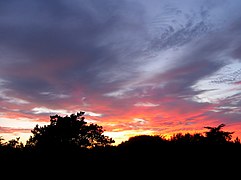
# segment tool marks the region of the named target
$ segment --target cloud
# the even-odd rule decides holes
[[[142,124],[142,125],[146,123],[146,120],[139,118],[135,118],[133,119],[135,123],[137,123]]]
[[[87,111],[86,110],[85,115],[95,117],[101,117],[102,115],[103,114],[92,112]]]
[[[36,124],[38,123],[39,125],[46,124],[46,122],[37,121],[36,119],[24,117],[17,117],[13,118],[11,117],[6,117],[3,115],[1,115],[0,118],[0,123],[2,127],[17,129],[33,129]]]
[[[62,109],[50,109],[46,107],[36,107],[32,109],[33,113],[36,114],[54,114],[52,113],[61,114],[66,114],[66,115],[71,113],[66,110]]]
[[[150,81],[162,72],[178,68],[181,61],[188,65],[188,60],[184,60],[180,58],[193,44],[185,48],[187,44],[198,38],[210,38],[204,36],[209,32],[213,30],[212,23],[214,21],[211,16],[213,10],[211,6],[202,6],[206,8],[200,8],[204,1],[200,1],[193,12],[189,11],[194,4],[189,1],[181,6],[176,2],[170,3],[164,0],[162,4],[155,0],[150,4],[143,1],[132,1],[131,6],[129,1],[114,2],[110,1],[106,1],[102,4],[97,1],[83,2],[53,1],[49,2],[45,1],[41,2],[31,1],[26,5],[15,1],[12,3],[1,3],[4,8],[1,29],[5,29],[1,43],[3,55],[2,59],[8,58],[10,62],[15,63],[5,64],[1,72],[1,76],[13,83],[9,84],[9,88],[15,90],[24,94],[28,94],[39,99],[38,94],[42,92],[50,92],[57,95],[68,95],[75,91],[78,82],[85,85],[86,91],[93,89],[110,97],[120,97],[131,90],[136,90],[137,86],[146,81]],[[16,6],[19,7],[14,11],[11,10]],[[177,21],[177,15],[179,19],[178,24],[173,21]],[[197,50],[193,56],[197,57]],[[192,59],[191,55],[186,59]],[[158,8],[164,9],[160,12]],[[16,56],[9,56],[14,53]]]
[[[15,96],[11,94],[11,92],[12,94],[11,89],[7,89],[7,86],[9,82],[3,79],[0,79],[0,98],[1,100],[6,102],[7,103],[15,104],[18,105],[29,104],[29,102],[28,101],[21,98],[15,97],[13,97]]]
[[[148,102],[139,102],[133,105],[135,106],[148,107],[155,107],[159,106],[159,104],[155,104]]]
[[[238,84],[240,77],[241,42],[240,33],[240,1],[235,0],[231,2],[225,0],[221,2],[201,0],[194,2],[190,0],[179,1],[137,0],[130,1],[126,0],[120,1],[105,0],[77,1],[58,0],[46,1],[20,1],[0,1],[0,39],[0,87],[1,111],[7,114],[16,113],[20,116],[35,117],[56,113],[69,114],[76,111],[84,110],[89,118],[107,126],[108,131],[115,128],[125,131],[129,129],[138,131],[132,119],[137,118],[148,120],[146,124],[138,124],[138,128],[156,130],[165,130],[171,128],[181,129],[181,125],[192,128],[203,118],[207,123],[209,118],[215,120],[219,118],[226,122],[234,122],[238,121],[240,88]],[[146,110],[140,113],[140,109]]]
[[[64,99],[70,97],[70,95],[62,94],[56,94],[49,92],[40,92],[41,95],[49,96],[50,98],[59,99],[57,98],[61,99]]]
[[[28,133],[32,130],[31,129],[19,128],[15,128],[5,127],[1,127],[0,125],[0,133],[3,133],[1,134],[6,133],[12,133],[19,132],[23,133],[24,132]]]

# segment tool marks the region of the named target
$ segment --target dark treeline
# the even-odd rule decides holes
[[[32,131],[32,134],[25,144],[21,143],[19,138],[14,139],[4,142],[3,136],[0,140],[0,158],[2,163],[19,164],[23,163],[36,164],[42,163],[53,166],[59,165],[63,162],[74,162],[80,165],[89,164],[101,166],[104,163],[110,164],[117,163],[126,163],[127,165],[135,162],[144,162],[148,161],[170,165],[176,162],[186,162],[193,163],[200,162],[205,163],[209,162],[210,167],[214,162],[222,162],[223,160],[238,159],[240,155],[241,143],[238,137],[234,139],[232,136],[234,132],[223,131],[225,124],[221,124],[216,127],[212,127],[208,126],[204,127],[207,131],[203,133],[198,133],[192,134],[188,133],[182,134],[183,133],[174,134],[168,139],[161,135],[140,135],[132,137],[118,145],[112,145],[115,143],[114,139],[104,135],[103,127],[96,124],[87,124],[84,117],[84,112],[78,113],[63,117],[58,115],[50,116],[50,124],[42,126],[36,125]]]

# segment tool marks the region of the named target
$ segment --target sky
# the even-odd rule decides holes
[[[50,124],[50,115],[56,114],[64,116],[81,111],[85,112],[85,120],[89,123],[95,123],[103,127],[104,134],[114,139],[117,144],[133,136],[144,134],[170,136],[176,133],[197,133],[206,131],[205,126],[211,126],[215,127],[222,123],[226,125],[223,130],[234,132],[233,137],[241,137],[241,10],[241,0],[108,0],[6,0],[0,0],[0,134],[5,140],[20,137],[20,141],[25,142],[29,137],[36,124],[41,125]]]

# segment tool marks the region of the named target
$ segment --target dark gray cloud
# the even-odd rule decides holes
[[[12,81],[16,81],[20,82],[22,71],[32,71],[28,74],[38,81],[45,77],[44,72],[50,76],[61,82],[70,81],[69,86],[76,81],[90,84],[92,88],[98,87],[99,82],[105,82],[102,75],[107,71],[115,73],[120,68],[128,73],[128,69],[131,62],[129,62],[131,54],[137,53],[137,45],[141,46],[139,42],[144,38],[145,30],[142,24],[142,8],[136,8],[137,3],[133,3],[132,7],[124,1],[105,1],[103,2],[95,1],[24,1],[20,2],[16,1],[2,3],[1,8],[5,7],[1,14],[1,24],[0,22],[1,38],[0,49],[4,55],[1,60],[5,65],[3,72],[1,76]],[[29,81],[28,86],[23,83],[23,86],[34,89],[37,87]],[[4,62],[7,56],[9,62],[13,60],[14,64]],[[63,65],[58,68],[54,68],[59,66],[59,63]],[[42,68],[40,73],[38,68]],[[15,56],[9,55],[14,54]]]
[[[213,20],[210,16],[215,13],[210,10],[211,4],[215,5],[215,1],[207,4],[205,1],[201,1],[196,5],[194,10],[190,11],[192,5],[180,6],[175,2],[170,4],[165,1],[161,4],[156,1],[152,3],[162,9],[158,10],[142,1],[107,1],[102,2],[96,1],[64,1],[22,1],[0,2],[2,7],[0,28],[1,32],[1,40],[0,47],[3,54],[1,58],[5,65],[1,74],[2,78],[15,82],[12,88],[21,90],[34,89],[45,90],[49,90],[53,82],[47,80],[47,75],[52,77],[52,81],[59,81],[59,84],[63,83],[62,89],[71,86],[78,81],[88,85],[92,88],[102,88],[102,91],[107,91],[112,86],[118,86],[126,82],[127,77],[133,79],[142,74],[138,68],[149,61],[155,61],[147,55],[156,56],[166,49],[182,47],[194,40],[198,38],[211,38],[204,35],[213,30]],[[201,78],[212,71],[216,71],[216,67],[220,65],[216,62],[212,62],[210,53],[217,52],[227,47],[224,42],[229,43],[229,37],[226,36],[217,40],[208,42],[203,48],[198,44],[198,48],[190,49],[191,53],[185,59],[179,58],[174,71],[181,66],[194,66],[199,60],[203,62],[205,70],[193,73],[192,77],[187,74],[184,78],[187,83],[190,78]],[[25,80],[22,76],[27,70],[31,79]],[[14,64],[4,62],[5,57],[14,62]],[[105,83],[115,82],[105,90]],[[190,84],[181,83],[186,87]],[[144,56],[144,60],[139,59]]]

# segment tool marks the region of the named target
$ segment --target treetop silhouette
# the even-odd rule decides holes
[[[206,138],[208,141],[208,143],[217,144],[221,144],[230,142],[232,139],[232,134],[235,132],[224,131],[220,130],[226,125],[222,123],[223,124],[221,124],[216,127],[205,126],[204,128],[209,129],[209,131],[205,132]]]
[[[85,121],[85,117],[83,116],[85,112],[79,112],[76,114],[72,114],[68,116],[63,117],[59,115],[50,116],[50,124],[42,126],[42,127],[37,124],[31,132],[33,134],[26,143],[26,147],[27,146],[45,149],[54,148],[62,149],[71,148],[91,148],[101,146],[107,146],[115,142],[113,139],[107,136],[103,135],[104,132],[103,127],[93,123],[89,124]]]

